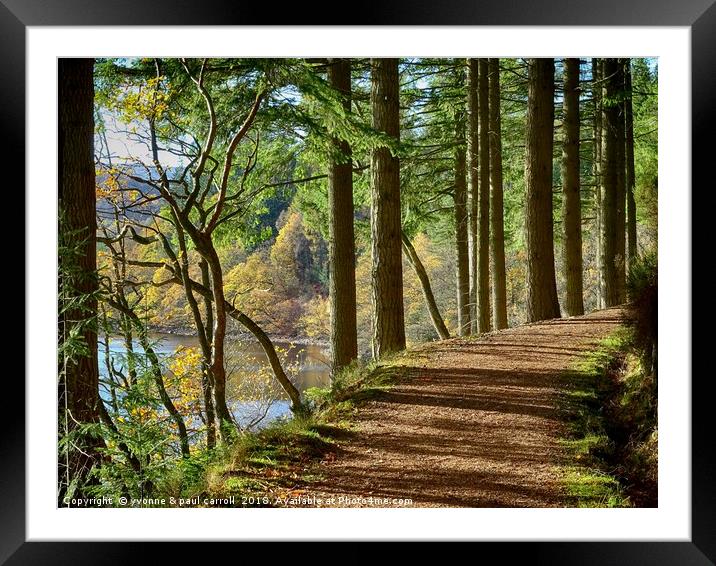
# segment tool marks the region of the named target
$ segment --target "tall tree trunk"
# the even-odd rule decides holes
[[[496,329],[507,328],[506,276],[505,269],[503,195],[501,130],[500,103],[500,78],[499,59],[493,58],[489,60],[489,124],[490,134],[489,143],[490,165],[490,221],[492,230],[491,237],[492,293],[493,323]]]
[[[471,334],[470,278],[470,268],[468,238],[468,225],[469,219],[467,203],[466,157],[465,136],[465,115],[464,110],[459,104],[455,114],[454,185],[454,202],[456,273],[458,332],[462,337]],[[464,70],[459,67],[458,85],[464,88]],[[458,59],[455,65],[461,65],[462,60]]]
[[[560,317],[560,313],[557,295],[554,261],[553,238],[552,169],[553,153],[554,89],[554,59],[530,59],[529,64],[525,181],[527,194],[526,200],[527,288],[528,294],[527,315],[530,322]]]
[[[225,342],[227,321],[226,304],[224,293],[223,275],[220,262],[210,235],[200,234],[195,243],[199,252],[206,261],[208,265],[211,278],[211,288],[213,296],[215,312],[213,335],[213,340],[211,344],[211,365],[210,370],[213,378],[214,392],[214,409],[219,425],[219,431],[223,442],[227,443],[233,440],[236,430],[236,423],[227,406],[226,396]]]
[[[603,275],[602,300],[604,307],[609,307],[619,304],[619,295],[617,273],[617,242],[618,222],[617,205],[618,197],[617,159],[619,140],[619,110],[615,99],[618,94],[619,87],[617,73],[618,64],[616,59],[609,58],[603,60],[602,97],[602,150],[601,173],[602,209],[602,239],[601,262]]]
[[[371,165],[372,179],[371,221],[372,263],[373,357],[380,360],[384,355],[405,349],[401,235],[400,172],[399,158],[388,147],[373,148]],[[383,58],[371,60],[372,77],[371,100],[374,129],[399,142],[399,80],[397,59]]]
[[[354,215],[351,149],[347,142],[334,138],[332,143],[334,152],[330,160],[328,180],[329,214],[329,285],[332,365],[333,375],[358,357],[357,336],[355,272]],[[331,85],[342,96],[344,109],[349,113],[351,109],[351,61],[347,59],[329,59],[328,78]]]
[[[580,60],[568,58],[564,62],[563,132],[562,157],[561,169],[563,189],[563,258],[566,293],[565,309],[569,317],[584,314],[583,297],[581,216],[579,143],[580,137],[580,109],[579,105],[580,89],[579,84]]]
[[[490,161],[489,148],[489,92],[488,63],[487,59],[481,58],[478,65],[479,75],[478,87],[479,91],[479,204],[478,287],[477,293],[478,307],[478,332],[483,333],[491,330],[490,282],[490,180],[489,165]]]
[[[479,106],[478,101],[479,79],[479,64],[477,59],[468,59],[467,79],[467,110],[468,116],[467,139],[467,157],[469,196],[470,200],[469,219],[469,238],[470,292],[471,320],[471,331],[476,334],[479,330],[478,313],[479,245],[479,215],[480,211],[479,174]]]
[[[420,282],[427,309],[434,327],[440,339],[449,339],[450,335],[448,330],[441,315],[435,299],[427,272],[414,247],[405,233],[403,231],[402,238],[403,249],[409,262],[413,268]]]
[[[204,303],[205,323],[203,323],[197,305],[192,306],[192,310],[196,310],[195,317],[195,323],[199,334],[203,360],[202,367],[202,389],[204,401],[205,415],[207,430],[207,448],[212,449],[216,444],[216,434],[215,413],[213,399],[214,382],[210,367],[211,353],[211,345],[213,341],[213,311],[212,302],[208,297],[204,297]],[[203,285],[210,289],[211,282],[208,263],[202,258],[199,263]],[[189,303],[195,303],[193,292],[190,287],[184,287]],[[206,336],[204,340],[200,339],[202,334]]]
[[[618,120],[616,129],[617,141],[616,155],[617,204],[616,257],[616,267],[618,302],[623,303],[626,298],[625,272],[626,254],[626,172],[625,109],[623,88],[624,84],[624,59],[619,59],[617,65],[617,77]]]
[[[61,434],[77,436],[77,424],[100,422],[100,409],[96,322],[97,317],[96,232],[94,144],[94,110],[93,59],[59,58],[58,63],[58,191],[61,219],[59,236],[61,245],[70,250],[60,256],[60,315],[58,321],[59,338],[64,344],[70,340],[81,340],[86,348],[83,353],[64,354],[58,386],[58,397]],[[66,455],[58,462],[60,487],[58,495],[61,506],[70,483],[76,482],[80,489],[74,495],[82,495],[90,471],[101,459],[97,450],[103,443],[88,436],[74,438],[68,446]]]
[[[627,256],[628,266],[631,266],[637,254],[636,206],[634,193],[635,187],[634,135],[631,60],[626,58],[624,69],[625,113],[626,143],[626,197],[627,219]]]
[[[593,134],[594,138],[593,147],[594,211],[596,236],[595,241],[595,263],[597,271],[597,308],[604,308],[602,291],[604,279],[603,268],[601,260],[602,254],[602,199],[601,182],[602,136],[602,107],[601,103],[602,77],[601,67],[602,63],[600,59],[595,58],[591,59],[592,70],[593,123]]]

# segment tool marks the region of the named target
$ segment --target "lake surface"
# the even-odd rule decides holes
[[[227,338],[225,344],[227,363],[227,403],[240,426],[249,426],[259,419],[258,427],[264,426],[274,420],[290,414],[289,402],[271,372],[266,355],[258,343],[250,340]],[[317,344],[297,345],[285,342],[274,342],[287,374],[296,387],[302,392],[311,387],[324,387],[330,384],[328,348]],[[150,337],[155,351],[164,365],[179,347],[199,348],[198,337],[159,333],[152,333]],[[126,352],[124,341],[119,337],[111,337],[110,342],[110,356],[116,368],[123,368]],[[98,347],[100,376],[106,377],[105,346],[101,343]],[[135,353],[143,353],[136,340],[134,344]]]

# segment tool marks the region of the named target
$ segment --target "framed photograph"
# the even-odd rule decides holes
[[[9,564],[121,562],[135,556],[180,557],[173,542],[320,541],[473,541],[498,543],[507,556],[556,563],[716,564],[716,502],[708,380],[693,378],[691,334],[692,187],[713,184],[705,175],[712,156],[715,10],[711,0],[690,0],[677,6],[637,0],[596,4],[565,2],[410,5],[356,7],[356,22],[311,22],[305,9],[204,3],[1,0],[0,27],[6,62],[1,98],[7,157],[26,189],[26,380],[6,379],[7,399],[18,399],[2,445],[0,560]]]

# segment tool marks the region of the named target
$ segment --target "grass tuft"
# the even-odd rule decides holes
[[[656,391],[653,375],[643,370],[632,328],[622,327],[598,345],[596,350],[581,358],[572,368],[562,405],[568,427],[561,444],[566,447],[569,460],[563,471],[567,491],[578,507],[651,506],[656,500],[657,443],[656,418]]]

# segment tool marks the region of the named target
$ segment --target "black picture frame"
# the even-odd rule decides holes
[[[0,44],[2,48],[2,83],[0,87],[0,117],[5,148],[4,158],[20,177],[14,186],[24,186],[25,136],[25,34],[27,26],[100,25],[255,25],[268,24],[465,25],[586,25],[688,26],[692,30],[692,187],[712,188],[709,171],[716,147],[712,140],[716,76],[716,5],[713,0],[540,0],[526,1],[402,0],[353,4],[349,22],[298,1],[284,5],[241,1],[117,0],[109,3],[95,0],[0,0]],[[557,564],[716,564],[716,466],[714,460],[714,422],[712,418],[709,372],[692,379],[692,375],[670,376],[692,386],[692,533],[690,542],[565,542],[497,543],[501,561],[526,558],[531,562]],[[25,417],[23,404],[14,416],[6,416],[0,442],[0,564],[101,564],[153,559],[186,561],[186,548],[176,543],[113,543],[25,542]],[[18,379],[8,379],[3,382],[4,397],[14,399],[24,398],[24,384]],[[291,534],[277,533],[278,539]]]

